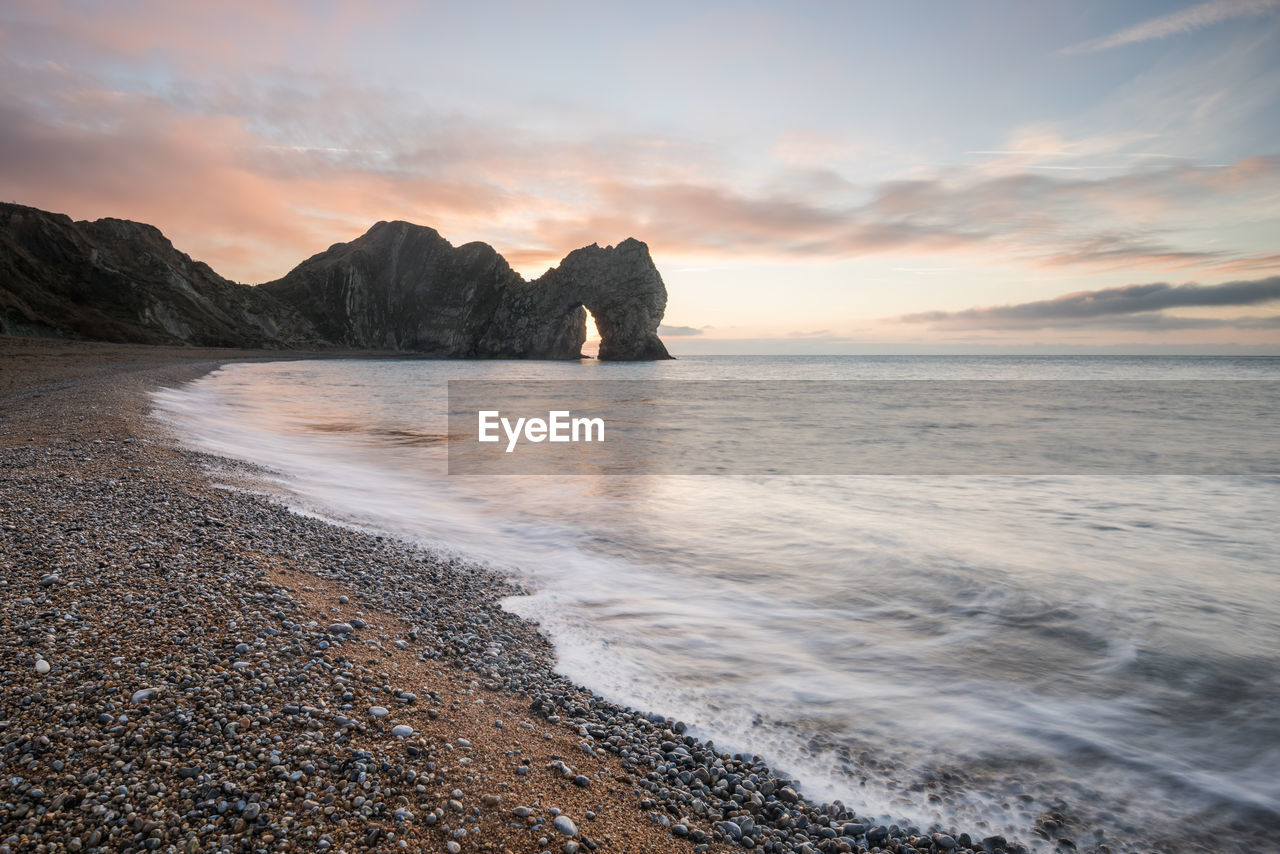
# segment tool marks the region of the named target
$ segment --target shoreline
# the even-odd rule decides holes
[[[729,757],[684,734],[683,724],[615,706],[553,673],[554,651],[535,626],[502,610],[498,601],[517,590],[498,574],[440,558],[397,541],[300,516],[260,496],[214,487],[208,470],[248,472],[244,464],[173,447],[148,416],[147,389],[189,381],[228,361],[350,357],[357,354],[193,350],[0,338],[0,434],[3,590],[10,607],[0,618],[7,687],[0,702],[0,850],[200,850],[721,851],[1000,850],[1004,840],[870,825],[838,805],[806,804],[791,781],[777,779],[758,757]],[[47,675],[36,673],[37,655],[50,664]]]

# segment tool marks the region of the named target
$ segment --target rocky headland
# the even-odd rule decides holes
[[[128,343],[306,350],[378,350],[445,358],[578,359],[585,341],[587,309],[595,317],[601,336],[601,360],[646,360],[671,358],[656,332],[668,301],[665,286],[645,244],[631,238],[613,247],[590,246],[575,251],[538,279],[526,282],[490,245],[472,242],[455,248],[434,229],[405,222],[379,222],[357,239],[335,245],[303,262],[281,279],[256,286],[233,283],[180,251],[154,226],[118,219],[75,222],[68,217],[16,204],[0,204],[0,334],[43,336]]]

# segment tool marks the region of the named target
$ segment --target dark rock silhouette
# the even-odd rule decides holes
[[[325,343],[301,315],[259,289],[231,283],[179,251],[155,227],[115,218],[75,223],[69,217],[19,205],[0,204],[0,332],[5,334],[44,335],[132,343],[177,343],[204,346],[291,348],[320,346]]]
[[[584,306],[595,319],[601,337],[600,360],[654,360],[671,358],[656,333],[666,308],[666,289],[644,243],[630,238],[615,247],[602,248],[594,245],[573,251],[557,266],[524,288],[508,290],[505,306],[511,306],[510,318],[494,329],[511,330],[527,349],[554,359],[581,349],[585,334]],[[563,332],[556,324],[541,325],[540,318],[565,318]],[[540,329],[555,335],[550,340],[540,336]]]
[[[258,287],[283,303],[296,307],[327,341],[342,347],[400,350],[447,357],[473,357],[495,355],[526,355],[517,347],[506,353],[478,351],[476,343],[492,323],[506,289],[519,286],[523,281],[491,247],[477,242],[455,248],[433,229],[402,222],[380,222],[354,241],[337,244],[307,260],[280,279]]]
[[[579,358],[586,333],[586,307],[595,316],[601,336],[601,360],[642,360],[671,358],[656,333],[666,306],[666,289],[644,243],[629,238],[616,247],[578,249],[534,282],[524,281],[493,248],[480,242],[454,247],[433,229],[404,222],[380,222],[355,241],[335,245],[303,262],[282,279],[255,287],[231,283],[174,248],[156,228],[123,220],[74,222],[67,217],[17,205],[0,205],[0,333],[46,334],[114,341],[248,347],[377,349],[456,358]]]

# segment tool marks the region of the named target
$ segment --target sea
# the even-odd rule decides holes
[[[759,754],[812,800],[840,802],[877,821],[1008,837],[1049,852],[1064,835],[1082,850],[1104,845],[1113,851],[1280,851],[1280,480],[1276,465],[1280,359],[1217,357],[700,356],[646,363],[394,360],[316,360],[229,364],[192,383],[154,394],[155,413],[190,447],[262,466],[262,489],[300,512],[383,533],[509,574],[528,592],[503,604],[538,624],[555,645],[558,671],[613,702],[679,719],[723,751]],[[535,386],[539,383],[715,383],[720,390],[787,385],[916,389],[953,382],[975,411],[1006,406],[993,398],[1006,384],[1066,382],[1072,389],[1142,387],[1160,398],[1160,419],[1210,456],[1189,467],[1117,451],[1114,467],[1038,466],[1034,453],[1013,469],[916,466],[904,475],[851,468],[837,441],[792,429],[776,401],[760,398],[785,454],[772,474],[730,464],[711,474],[671,470],[491,476],[450,473],[449,381]],[[1243,422],[1217,423],[1186,389],[1208,390],[1247,402]],[[740,407],[705,406],[728,460],[743,433]],[[1214,467],[1216,448],[1253,448],[1262,464]],[[1097,423],[1097,407],[1077,395],[1066,398],[1066,423]],[[1094,459],[1112,453],[1094,438]]]

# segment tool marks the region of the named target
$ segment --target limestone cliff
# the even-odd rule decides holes
[[[103,219],[93,222],[73,222],[69,217],[19,205],[0,204],[0,334],[48,335],[120,342],[280,348],[315,347],[325,343],[302,316],[264,291],[227,281],[205,265],[180,252],[155,227],[125,220]]]
[[[585,306],[595,317],[602,336],[600,359],[639,360],[671,358],[656,333],[666,306],[666,289],[644,243],[629,238],[616,247],[578,249],[537,280],[527,282],[488,244],[471,243],[455,248],[433,229],[404,222],[379,222],[364,235],[311,257],[281,279],[256,287],[231,283],[174,248],[155,227],[122,220],[75,222],[64,216],[15,205],[0,205],[0,334],[58,334],[99,340],[260,347],[377,349],[456,358],[578,358],[585,338]]]
[[[259,286],[262,291],[295,308],[308,319],[326,340],[347,348],[407,351],[444,357],[472,357],[497,354],[477,351],[476,342],[489,328],[507,290],[523,282],[499,254],[483,243],[473,243],[455,248],[433,229],[402,222],[380,222],[359,238],[349,243],[337,244],[307,260],[279,280]],[[517,349],[503,355],[527,355]]]

